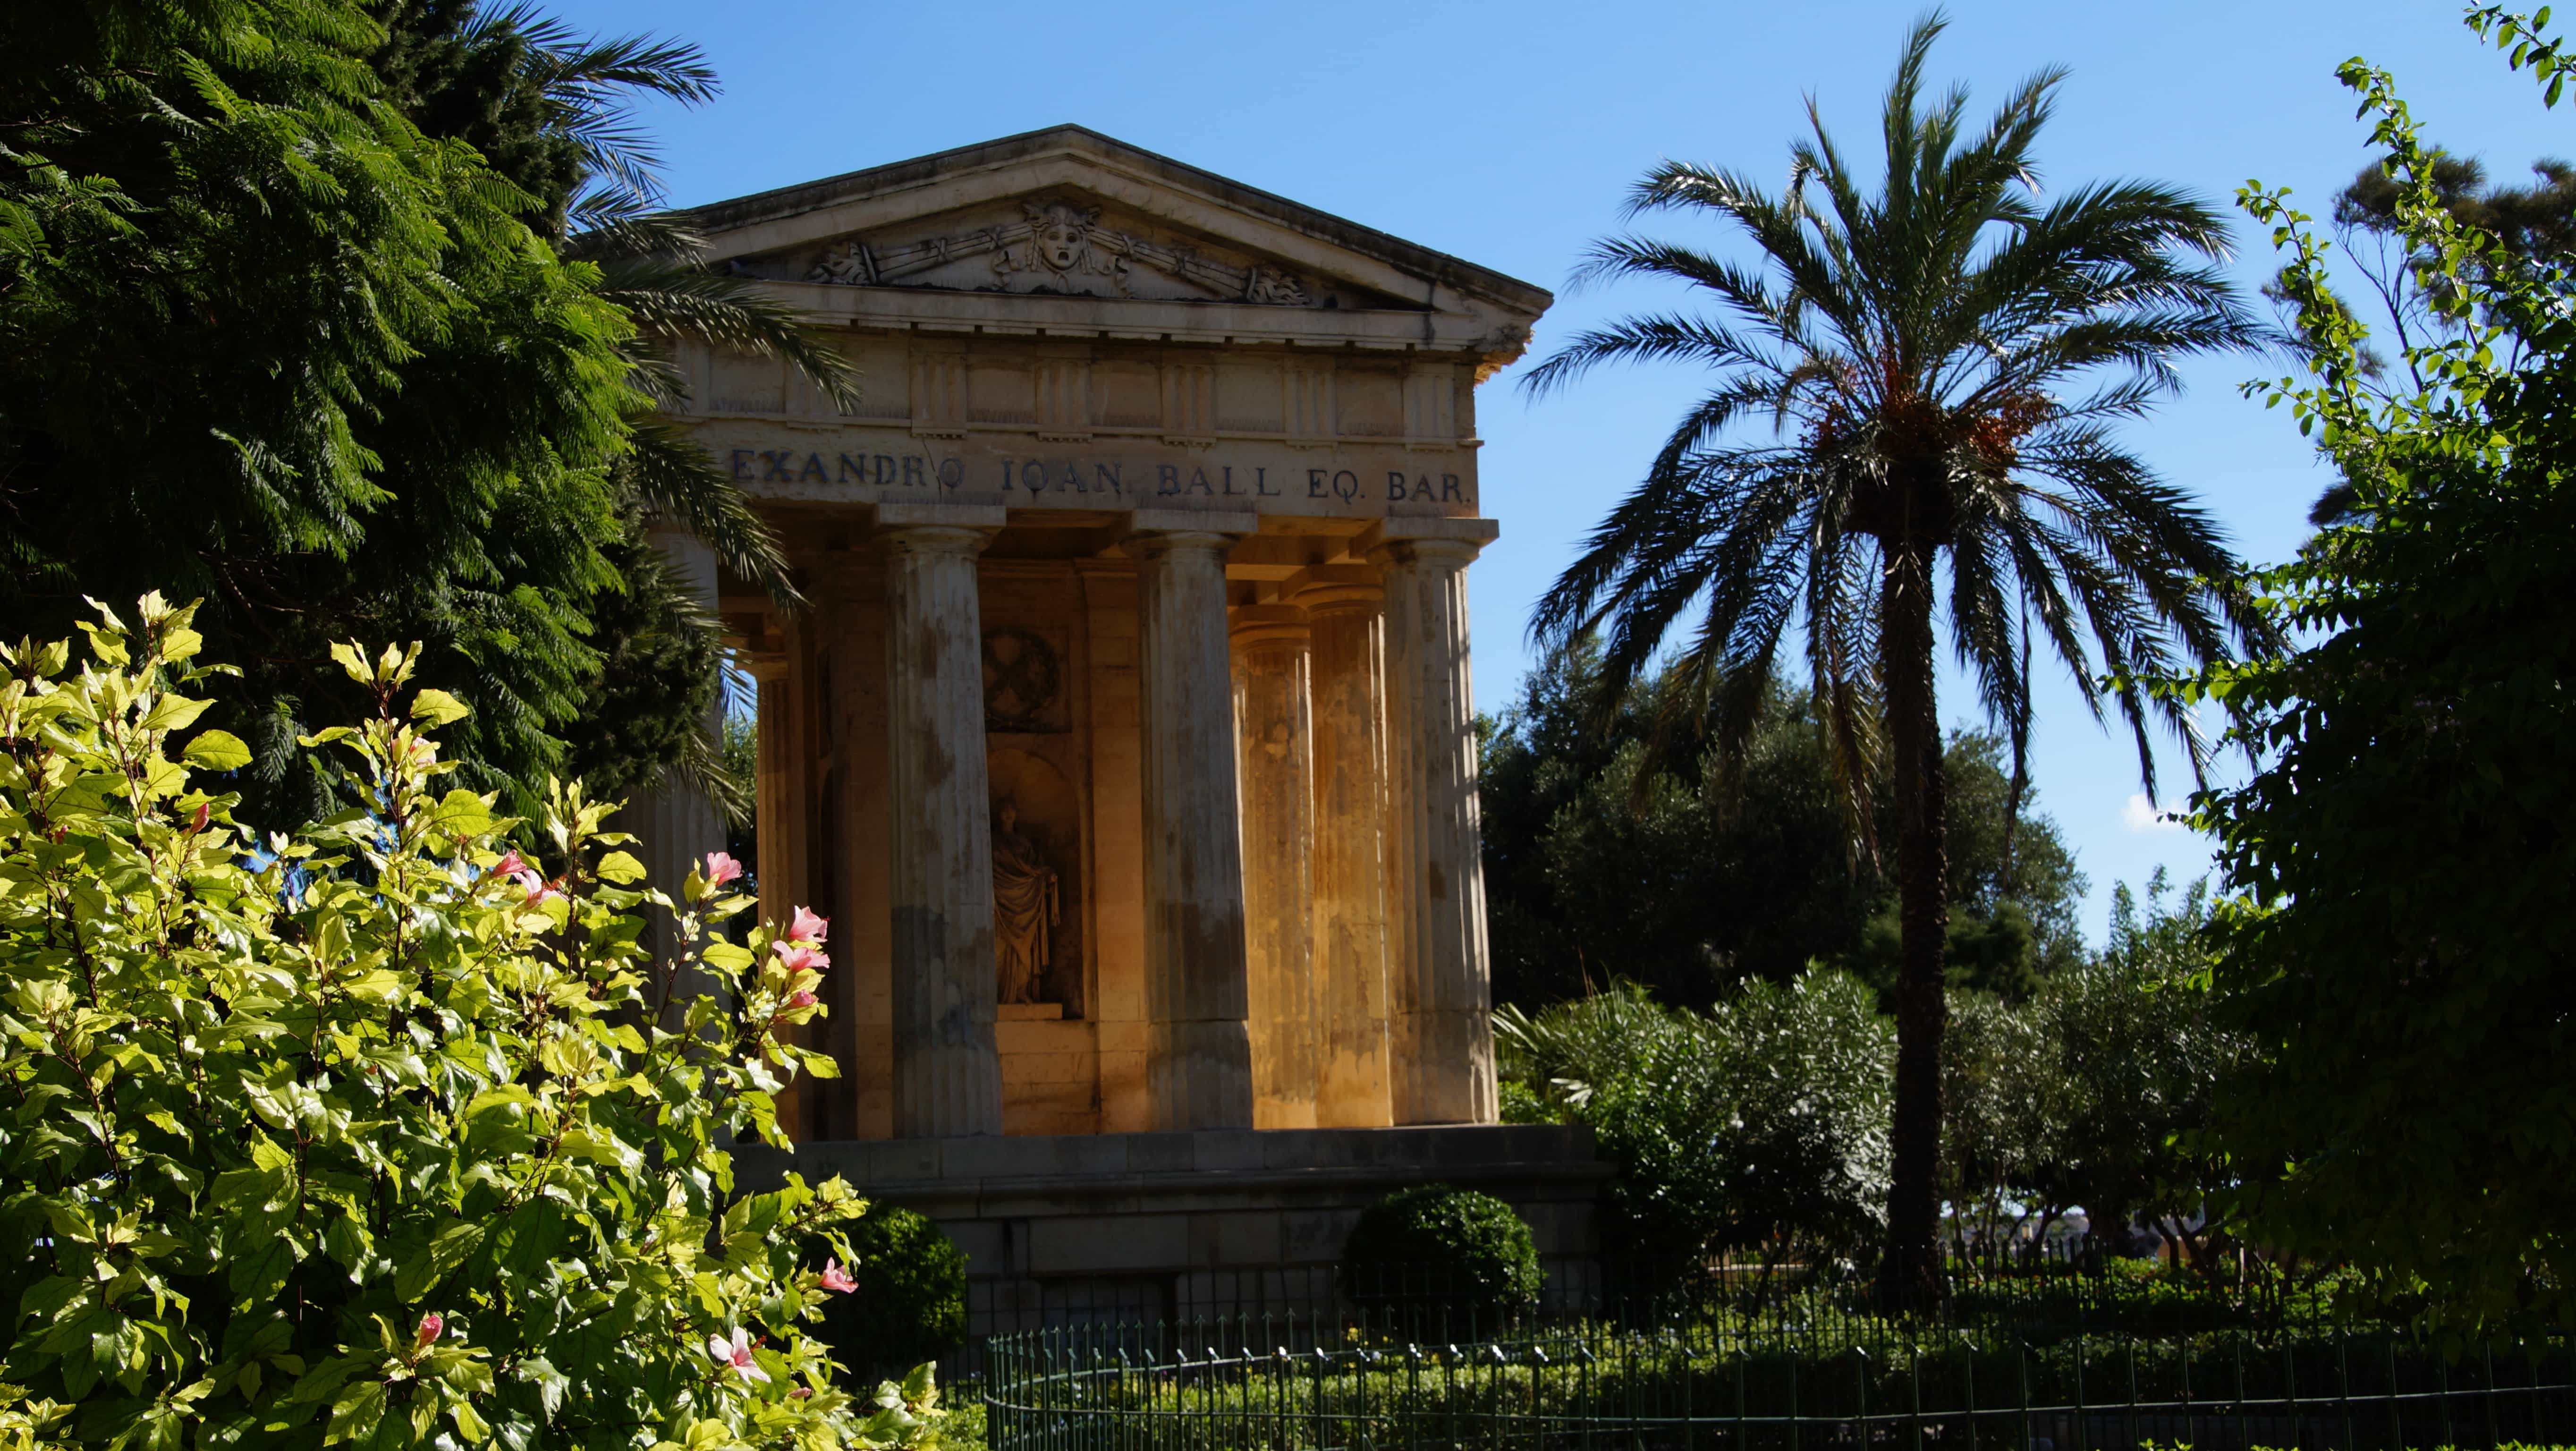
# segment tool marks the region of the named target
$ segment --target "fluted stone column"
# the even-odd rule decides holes
[[[792,755],[791,687],[786,659],[772,655],[739,657],[756,683],[754,810],[757,856],[750,866],[759,887],[758,915],[768,921],[785,923],[801,897],[801,885],[789,863],[798,839],[788,765]],[[798,1137],[809,1137],[810,1101],[816,1081],[801,1073],[778,1094],[778,1119]],[[820,1039],[819,1024],[784,1031],[792,1041],[815,1047]]]
[[[615,823],[636,833],[649,884],[680,898],[686,877],[708,854],[722,850],[726,840],[724,825],[712,801],[671,772]],[[712,549],[688,531],[655,527],[648,537],[664,558],[674,579],[710,619],[718,613],[718,567]],[[668,921],[658,911],[647,914],[645,943],[661,958],[679,949]],[[678,996],[692,996],[709,990],[712,980],[692,970],[678,981]],[[710,734],[722,731],[721,692],[701,724]]]
[[[983,722],[980,608],[976,560],[988,537],[980,529],[928,523],[880,530],[886,562],[888,785],[895,1135],[908,1138],[1001,1133],[1001,1082],[995,1036],[996,988],[988,787]]]
[[[1293,598],[1309,612],[1311,639],[1310,678],[1313,724],[1314,826],[1312,864],[1315,893],[1313,914],[1322,1051],[1316,1122],[1324,1127],[1371,1127],[1392,1124],[1389,1086],[1386,879],[1381,837],[1386,819],[1381,590],[1372,584],[1334,583],[1310,587]]]
[[[1250,1128],[1254,1120],[1247,1014],[1246,942],[1224,576],[1230,534],[1184,529],[1139,533],[1126,547],[1139,563],[1140,652],[1148,1120],[1156,1130]]]
[[[805,897],[801,878],[802,836],[797,781],[801,774],[794,759],[800,734],[795,728],[795,689],[788,660],[775,655],[749,658],[746,665],[757,685],[755,788],[757,861],[752,864],[760,891],[760,916],[784,923]]]
[[[1398,1124],[1495,1122],[1497,1097],[1490,1018],[1490,984],[1480,860],[1475,729],[1469,668],[1465,570],[1479,546],[1455,538],[1394,540],[1374,552],[1385,576],[1388,726],[1397,777],[1391,785],[1390,836],[1396,839],[1389,887],[1402,896],[1391,1034],[1394,1041],[1393,1109]]]
[[[1231,631],[1247,946],[1248,1014],[1256,1128],[1317,1127],[1320,1072],[1319,996],[1314,954],[1312,718],[1309,694],[1309,630],[1304,610],[1290,606],[1245,606],[1235,611]]]

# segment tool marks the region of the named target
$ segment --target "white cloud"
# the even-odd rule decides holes
[[[2143,792],[2135,792],[2128,797],[2121,814],[2123,825],[2132,833],[2147,833],[2184,830],[2184,823],[2172,815],[2158,810]]]

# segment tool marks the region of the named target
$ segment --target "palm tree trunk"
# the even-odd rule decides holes
[[[1944,955],[1947,920],[1946,787],[1933,669],[1931,550],[1921,547],[1893,550],[1882,605],[1881,646],[1896,823],[1901,953],[1895,996],[1898,1041],[1891,1129],[1892,1156],[1887,1231],[1877,1284],[1880,1302],[1890,1308],[1929,1308],[1940,1295],[1937,1172],[1941,1123],[1939,1059],[1946,1018]]]

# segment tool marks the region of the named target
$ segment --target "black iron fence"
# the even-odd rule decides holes
[[[1902,1318],[1877,1316],[1855,1295],[1813,1287],[1771,1302],[1681,1294],[1490,1307],[1420,1296],[1342,1297],[1310,1308],[1072,1323],[996,1335],[980,1346],[980,1387],[993,1451],[1290,1451],[1385,1447],[1654,1448],[2017,1448],[2021,1451],[2090,1451],[2181,1444],[2204,1448],[2444,1446],[2568,1441],[2576,1432],[2576,1346],[2554,1331],[2448,1345],[2395,1326],[2339,1322],[2292,1299],[2158,1294],[2098,1276]]]
[[[1252,1270],[1207,1270],[1122,1278],[968,1282],[966,1315],[974,1340],[1068,1326],[1150,1323],[1346,1323],[1390,1305],[1452,1318],[1437,1338],[1480,1338],[1503,1328],[1494,1311],[1462,1305],[1442,1266],[1389,1267],[1354,1285],[1345,1270],[1330,1264]],[[2091,1331],[2168,1335],[2223,1329],[2342,1323],[2326,1281],[2257,1274],[2223,1279],[2161,1275],[2135,1264],[2109,1272],[2062,1262],[2047,1271],[1987,1279],[1954,1275],[1931,1317],[1939,1323],[2012,1328],[2043,1338]],[[1719,1321],[1851,1334],[1875,1334],[1882,1321],[1867,1305],[1865,1270],[1835,1265],[1689,1265],[1599,1257],[1550,1263],[1543,1291],[1503,1313],[1510,1323],[1601,1319],[1624,1324]]]

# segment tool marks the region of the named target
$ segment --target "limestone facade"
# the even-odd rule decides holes
[[[1497,529],[1479,510],[1476,384],[1518,354],[1548,297],[1539,289],[1069,126],[699,209],[712,258],[825,324],[862,376],[862,402],[843,413],[772,357],[687,355],[688,426],[778,526],[807,605],[784,612],[739,580],[721,585],[723,617],[760,683],[759,882],[767,916],[807,903],[833,918],[827,1005],[812,1041],[842,1060],[841,1079],[800,1084],[786,1119],[803,1141],[1152,1134],[1490,1124],[1495,1116],[1466,597],[1469,566]],[[1040,858],[1056,894],[1028,1002],[997,1002],[992,822],[1011,807],[1015,882]],[[654,844],[677,862],[705,844],[673,835]]]

